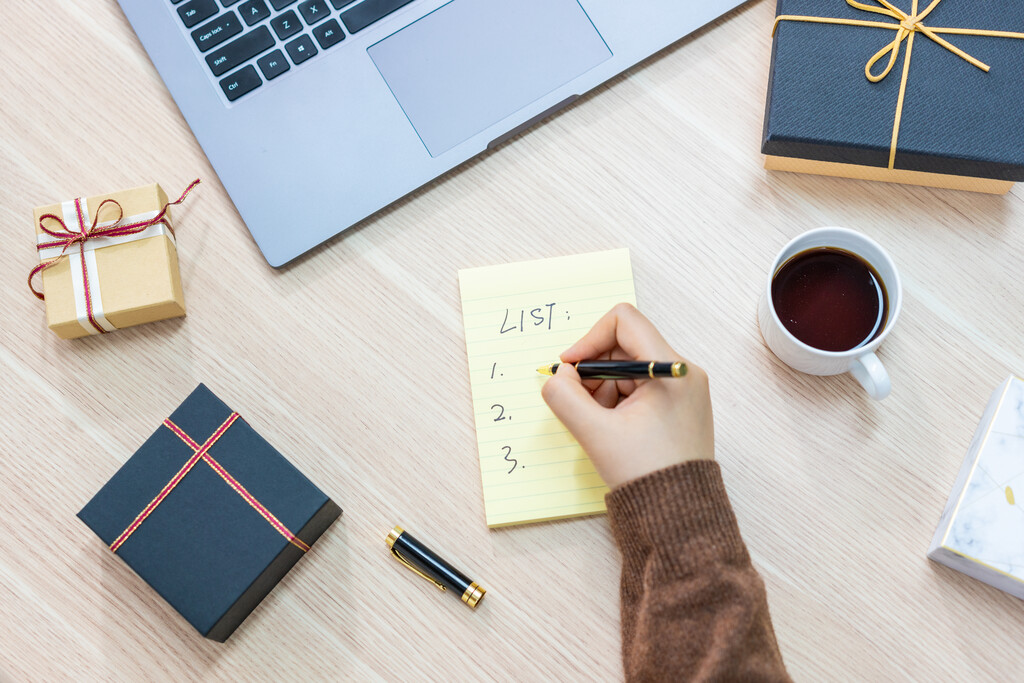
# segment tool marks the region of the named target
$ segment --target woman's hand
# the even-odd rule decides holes
[[[627,482],[671,465],[695,459],[714,459],[713,423],[707,375],[701,368],[687,362],[688,371],[684,377],[647,380],[581,380],[572,364],[582,360],[610,360],[685,361],[668,344],[647,318],[630,304],[618,304],[595,324],[587,334],[561,355],[561,363],[555,375],[545,383],[542,392],[544,400],[581,445],[606,483],[613,489]]]

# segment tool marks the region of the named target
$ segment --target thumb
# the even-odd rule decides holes
[[[556,416],[581,444],[598,423],[605,410],[582,384],[579,376],[573,365],[568,363],[561,363],[555,375],[542,386],[542,397]]]

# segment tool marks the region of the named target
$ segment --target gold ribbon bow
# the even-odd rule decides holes
[[[889,17],[898,23],[838,18],[791,15],[781,15],[777,17],[772,32],[773,37],[781,21],[793,21],[891,29],[897,31],[893,41],[870,58],[865,67],[866,78],[875,84],[886,78],[894,68],[903,40],[907,43],[892,135],[888,168],[893,170],[894,164],[915,34],[920,33],[964,60],[986,72],[990,70],[989,66],[942,38],[939,34],[964,35],[1020,39],[1024,39],[1024,33],[976,29],[929,27],[922,22],[942,0],[933,0],[924,10],[919,12],[919,0],[914,0],[909,15],[886,0],[875,0],[878,6],[871,5],[855,0],[846,0],[847,4],[856,9]],[[887,55],[889,59],[885,69],[879,74],[873,73],[873,67]]]

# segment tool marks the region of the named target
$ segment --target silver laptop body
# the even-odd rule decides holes
[[[465,161],[522,130],[610,78],[740,4],[739,0],[192,0],[118,0],[270,265],[280,266]]]

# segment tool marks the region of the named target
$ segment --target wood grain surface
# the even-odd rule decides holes
[[[926,549],[988,395],[1010,372],[1024,373],[1024,189],[1002,197],[765,172],[759,150],[775,2],[756,0],[599,89],[552,120],[422,189],[280,271],[268,267],[115,1],[5,2],[0,32],[0,275],[7,297],[0,349],[0,523],[0,680],[614,680],[619,678],[618,557],[604,516],[490,531],[484,519],[456,272],[458,268],[625,246],[631,249],[639,305],[678,350],[711,373],[718,457],[753,560],[765,578],[780,647],[793,677],[804,680],[980,680],[1018,676],[1024,625],[1020,601],[926,560]],[[74,515],[199,381],[207,384],[345,509],[343,516],[224,645],[206,641],[83,525]],[[24,281],[35,260],[31,215],[35,205],[158,181],[173,194],[198,175],[206,181],[176,216],[188,317],[74,342],[60,341],[44,327],[43,308]],[[756,303],[774,254],[795,234],[825,224],[865,231],[889,249],[905,280],[904,314],[879,354],[894,380],[892,397],[872,403],[849,376],[821,378],[795,374],[765,350],[755,322]],[[490,590],[476,613],[391,561],[383,538],[396,522],[429,543]]]

